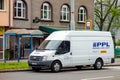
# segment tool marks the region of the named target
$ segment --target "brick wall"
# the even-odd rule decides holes
[[[31,28],[31,15],[32,17],[31,10],[31,0],[24,0],[27,4],[27,19],[26,20],[14,19],[13,17],[13,26],[10,27],[12,28]],[[13,4],[14,6],[15,1],[16,0],[13,0]],[[35,1],[36,0],[34,0],[34,1]],[[14,13],[14,10],[13,11]]]
[[[40,26],[46,26],[56,28],[64,28],[68,29],[69,28],[69,24],[71,23],[60,22],[60,16],[61,6],[64,4],[68,4],[70,7],[70,0],[25,0],[27,4],[28,8],[28,15],[27,13],[28,17],[28,20],[18,20],[14,19],[13,22],[13,26],[11,27],[18,28],[38,28]],[[92,19],[93,20],[94,5],[94,1],[88,0],[75,0],[75,25],[77,29],[83,28],[84,27],[84,23],[78,23],[78,10],[80,6],[85,6],[87,10],[87,13],[88,19]],[[41,18],[41,7],[43,3],[44,2],[46,1],[49,2],[52,6],[53,14],[52,12],[53,21],[51,22],[40,21],[39,23],[34,23],[32,22],[35,17],[37,17]]]
[[[42,22],[42,21],[38,23],[33,23],[32,26],[34,28],[38,28],[38,26],[44,26],[52,27],[55,28],[53,27],[57,28],[56,27],[60,28],[58,27],[63,28],[68,28],[69,27],[69,23],[66,23],[60,22],[60,14],[61,6],[64,4],[68,4],[70,7],[70,0],[32,0],[32,18],[33,20],[36,16],[37,17],[41,18],[41,11],[40,11],[42,3],[46,1],[50,3],[52,5],[53,13],[53,22]],[[78,10],[80,6],[84,6],[88,9],[87,10],[88,19],[92,19],[93,21],[93,17],[94,5],[94,1],[88,0],[75,0],[75,24],[76,28],[81,29],[79,28],[83,28],[84,24],[85,23],[78,23]]]

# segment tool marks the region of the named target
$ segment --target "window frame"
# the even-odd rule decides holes
[[[70,9],[68,5],[67,4],[63,4],[65,5],[62,5],[61,9],[60,20],[60,21],[65,22],[69,22],[70,20]],[[64,19],[64,17],[65,17],[65,18]]]
[[[41,7],[41,20],[46,21],[52,21],[52,7],[50,3],[46,2],[44,2]],[[46,12],[46,18],[44,13],[44,12]],[[46,11],[45,9],[46,6]]]
[[[27,3],[23,0],[16,0],[14,4],[14,19],[27,19]],[[20,16],[19,13],[19,9],[20,11]]]
[[[0,51],[3,51],[3,36],[0,36],[0,39],[2,39],[2,46],[1,44],[2,48],[1,50],[0,48]]]
[[[85,23],[85,21],[87,18],[87,9],[83,6],[81,6],[78,11],[78,22]]]
[[[70,52],[70,44],[71,46],[70,41],[62,41],[58,47],[56,52],[55,55],[60,55],[65,54],[69,52]]]
[[[6,1],[4,0],[0,0],[3,1],[3,4],[1,2],[1,6],[2,5],[4,5],[0,8],[0,11],[5,11],[6,7],[5,6]],[[2,9],[2,7],[3,7],[3,8]]]

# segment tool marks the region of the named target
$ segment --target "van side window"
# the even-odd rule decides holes
[[[70,52],[70,41],[62,41],[62,42],[58,48],[56,54],[64,54]]]

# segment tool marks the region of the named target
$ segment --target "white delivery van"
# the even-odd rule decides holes
[[[56,72],[60,71],[63,67],[75,67],[80,68],[85,65],[94,65],[92,66],[96,69],[101,69],[104,64],[110,63],[114,63],[114,47],[112,37],[110,32],[92,31],[56,31],[49,35],[38,48],[31,53],[29,57],[28,63],[32,68],[34,70],[38,70],[44,68],[49,68],[53,71]]]

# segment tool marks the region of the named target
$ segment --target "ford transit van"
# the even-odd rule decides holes
[[[85,65],[91,65],[95,68],[93,69],[102,69],[103,65],[106,64],[110,63],[114,63],[114,47],[112,38],[110,32],[92,31],[56,31],[49,35],[42,43],[39,47],[30,54],[28,62],[29,66],[31,66],[33,70],[37,70],[45,68],[45,69],[48,68],[55,72],[59,72],[63,67],[73,67],[80,68]]]

